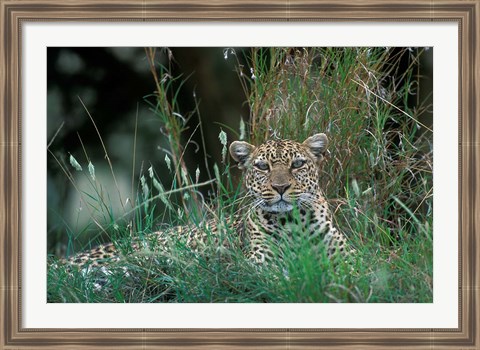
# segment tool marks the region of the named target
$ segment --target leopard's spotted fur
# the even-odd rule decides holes
[[[235,141],[230,146],[230,153],[232,157],[245,172],[245,186],[247,190],[247,197],[251,198],[251,204],[247,213],[236,217],[232,222],[226,222],[240,234],[244,234],[249,243],[245,250],[248,257],[257,262],[261,263],[273,256],[270,246],[272,237],[291,236],[301,231],[313,237],[319,237],[326,246],[328,257],[337,252],[341,254],[352,251],[346,245],[345,237],[333,227],[328,207],[318,182],[321,166],[328,142],[325,134],[315,134],[301,143],[289,140],[270,140],[257,147],[242,141]],[[205,242],[206,236],[216,235],[218,223],[212,220],[201,226],[182,226],[169,230],[155,233],[157,240],[166,241],[172,234],[186,237],[186,244],[194,249]],[[107,243],[87,252],[75,255],[67,261],[71,264],[81,266],[87,264],[102,265],[106,262],[118,260],[120,255],[112,243]],[[141,244],[134,242],[133,250],[141,250]]]

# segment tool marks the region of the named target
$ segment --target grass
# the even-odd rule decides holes
[[[111,209],[112,200],[126,200],[104,192],[102,184],[94,176],[86,154],[86,162],[57,159],[66,176],[81,194],[92,217],[92,224],[80,230],[66,229],[69,234],[69,247],[77,247],[76,238],[91,230],[99,233],[90,238],[87,248],[97,242],[101,232],[123,252],[120,262],[111,263],[108,274],[93,270],[87,273],[58,264],[58,259],[50,255],[48,274],[48,298],[49,302],[322,302],[373,302],[420,303],[433,302],[433,228],[432,131],[419,117],[428,107],[418,100],[419,83],[415,64],[423,53],[422,49],[350,48],[312,48],[307,49],[257,48],[236,52],[233,48],[223,51],[227,60],[233,60],[250,112],[249,121],[239,121],[239,130],[230,130],[233,139],[227,141],[227,134],[220,133],[218,143],[221,164],[210,165],[209,181],[199,183],[199,173],[183,160],[186,149],[191,146],[190,138],[183,142],[190,121],[199,118],[193,133],[204,134],[198,107],[187,116],[179,115],[178,92],[186,78],[171,76],[173,58],[166,67],[156,62],[158,52],[147,48],[146,55],[157,90],[147,100],[171,148],[164,150],[170,182],[163,184],[153,166],[140,166],[145,170],[131,196],[122,215],[116,217]],[[320,181],[333,213],[335,224],[348,238],[357,251],[351,261],[329,261],[322,246],[305,238],[302,233],[276,243],[275,248],[282,257],[274,264],[258,266],[248,262],[242,250],[243,238],[227,223],[248,204],[242,200],[242,189],[238,182],[239,173],[225,154],[228,142],[243,138],[256,145],[275,136],[302,141],[315,132],[325,132],[331,141]],[[176,225],[199,225],[208,237],[206,245],[193,250],[175,232]],[[203,225],[205,218],[215,218],[222,228],[220,241],[227,242],[228,249],[220,245]],[[80,189],[72,172],[76,164],[82,167],[81,173],[89,179],[90,190]],[[148,235],[159,228],[171,237],[166,247]],[[135,252],[130,248],[133,237],[145,248]],[[209,187],[211,196],[204,198],[199,189]],[[207,154],[199,161],[207,163]]]

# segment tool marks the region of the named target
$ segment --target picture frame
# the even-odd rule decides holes
[[[188,1],[180,3],[161,1],[138,2],[116,0],[99,3],[93,0],[64,2],[57,0],[7,1],[0,3],[1,23],[1,73],[0,103],[2,110],[0,121],[0,180],[1,186],[0,207],[2,211],[0,218],[0,270],[0,346],[4,349],[29,349],[48,348],[93,349],[119,348],[124,349],[217,348],[228,349],[252,347],[269,349],[300,348],[329,349],[333,347],[349,348],[432,349],[479,349],[479,258],[480,243],[476,235],[480,226],[476,217],[479,210],[478,187],[478,171],[479,125],[476,120],[480,113],[478,87],[480,47],[477,42],[479,36],[480,2],[465,0],[391,2],[387,1],[356,1],[354,5],[342,0],[334,3],[322,0],[287,2],[268,0],[262,2],[221,0],[215,1]],[[53,22],[57,21],[76,22],[88,21],[103,22],[183,21],[300,22],[304,21],[365,22],[453,22],[458,24],[459,56],[459,165],[459,238],[459,313],[458,328],[440,329],[431,328],[377,329],[360,328],[312,329],[281,328],[277,329],[241,328],[150,329],[142,328],[41,329],[23,328],[22,323],[22,181],[22,54],[22,26],[30,21]]]

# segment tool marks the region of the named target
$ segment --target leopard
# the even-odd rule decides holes
[[[347,242],[346,236],[334,227],[330,210],[319,181],[328,146],[328,137],[323,133],[316,133],[302,142],[286,139],[271,139],[257,146],[244,141],[233,141],[229,147],[229,153],[243,174],[243,184],[245,189],[246,211],[235,214],[233,219],[226,219],[226,225],[240,237],[244,237],[242,250],[247,258],[256,264],[266,264],[277,256],[271,246],[283,238],[291,237],[300,233],[322,243],[328,259],[334,256],[347,256],[356,251]],[[228,242],[222,239],[220,233],[222,224],[216,219],[210,219],[199,225],[179,226],[169,229],[152,233],[154,239],[160,242],[159,246],[167,246],[169,237],[178,236],[184,237],[187,246],[195,250],[206,244],[214,244],[228,247]],[[104,243],[88,251],[82,252],[65,259],[65,263],[81,267],[88,265],[96,267],[120,260],[121,253],[114,243]],[[133,240],[132,251],[140,251],[143,246],[139,240]]]
[[[309,240],[315,238],[321,241],[329,259],[335,255],[344,256],[349,255],[354,252],[353,248],[347,245],[346,236],[334,227],[327,201],[320,186],[319,180],[328,144],[328,137],[323,133],[318,133],[309,137],[302,143],[291,140],[269,140],[257,147],[243,141],[234,141],[230,146],[230,154],[245,174],[245,185],[247,192],[253,199],[252,208],[246,218],[246,228],[250,243],[248,254],[249,258],[260,263],[273,259],[274,255],[269,247],[274,237],[290,237],[295,234],[304,233]]]

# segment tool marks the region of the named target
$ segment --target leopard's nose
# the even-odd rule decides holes
[[[291,184],[289,183],[282,183],[280,184],[272,183],[272,188],[274,188],[280,195],[284,194],[287,189],[291,187]]]

